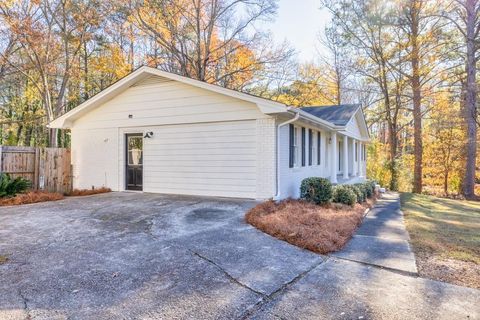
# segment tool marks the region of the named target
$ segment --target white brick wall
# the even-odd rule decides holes
[[[267,119],[257,119],[256,122],[257,150],[256,166],[257,170],[256,189],[256,195],[257,199],[265,199],[272,198],[276,192],[276,125],[274,117]]]
[[[293,168],[289,168],[289,125],[283,126],[280,130],[280,137],[281,141],[280,150],[280,198],[284,199],[289,197],[298,198],[300,195],[300,184],[303,179],[309,177],[329,177],[329,171],[326,159],[327,151],[326,151],[329,132],[321,130],[321,161],[320,166],[313,162],[312,166],[308,166],[308,129],[312,128],[314,132],[319,131],[319,129],[298,121],[293,124],[299,127],[304,127],[307,129],[306,148],[306,164],[303,168],[301,165],[301,159],[298,167]],[[301,149],[301,145],[299,145],[299,149]]]

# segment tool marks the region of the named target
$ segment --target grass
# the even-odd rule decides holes
[[[0,255],[0,265],[5,263],[8,262],[9,258],[8,260],[8,257]]]
[[[408,193],[403,193],[401,197],[402,209],[405,214],[406,225],[411,238],[411,243],[415,252],[420,275],[434,279],[472,287],[480,288],[480,202],[448,199]]]
[[[246,215],[246,221],[258,229],[277,238],[288,242],[294,245],[319,253],[324,254],[340,250],[346,244],[362,221],[364,212],[370,204],[366,203],[363,205],[357,204],[353,207],[336,204],[321,206],[308,202],[300,200],[290,200],[292,199],[279,202],[269,201],[260,204],[249,211]]]

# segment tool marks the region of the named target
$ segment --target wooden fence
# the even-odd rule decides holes
[[[32,189],[37,190],[44,190],[54,192],[67,193],[71,191],[72,187],[71,153],[69,149],[61,148],[44,148],[28,147],[6,146],[0,146],[0,172],[8,173],[11,177],[16,177],[20,176],[29,180],[32,182]]]

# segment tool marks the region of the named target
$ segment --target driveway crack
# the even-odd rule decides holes
[[[19,288],[18,293],[18,295],[21,297],[23,305],[23,308],[26,313],[26,318],[24,319],[30,320],[31,318],[31,316],[29,310],[28,304],[28,300]]]
[[[228,279],[236,284],[253,292],[264,297],[265,293],[256,290],[244,284],[238,280],[230,274],[218,264],[212,260],[192,250],[188,249],[194,255],[209,263],[213,265],[223,273],[225,274]]]
[[[254,314],[258,311],[267,303],[271,301],[283,293],[292,286],[307,275],[307,274],[320,265],[328,261],[331,258],[327,257],[325,259],[321,259],[320,261],[313,264],[309,268],[304,271],[300,273],[291,280],[285,283],[276,290],[271,293],[272,294],[267,295],[263,295],[261,299],[255,304],[251,307],[246,310],[238,319],[242,320],[246,319]]]

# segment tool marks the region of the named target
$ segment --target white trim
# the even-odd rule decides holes
[[[141,80],[151,75],[158,76],[208,90],[214,92],[256,104],[261,111],[266,114],[288,112],[288,107],[284,104],[269,100],[219,86],[182,76],[149,67],[143,66],[115,83],[73,109],[49,123],[49,128],[71,128],[73,121],[77,118],[74,116],[80,116],[97,106],[109,100],[124,90]]]

